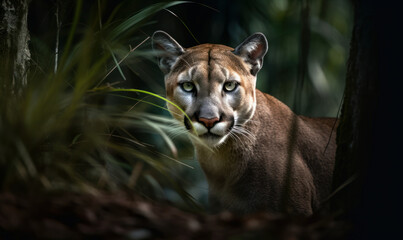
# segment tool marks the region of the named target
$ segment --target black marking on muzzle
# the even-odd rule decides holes
[[[235,124],[235,120],[233,115],[231,118],[231,124],[228,129],[228,132],[230,132],[234,126]]]
[[[190,123],[188,118],[184,117],[184,123],[185,127],[189,130],[193,128],[192,127],[191,123]]]

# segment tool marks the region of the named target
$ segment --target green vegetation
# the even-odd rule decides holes
[[[191,167],[177,159],[190,154],[184,150],[178,151],[177,144],[186,144],[186,133],[169,117],[154,113],[155,109],[166,111],[167,100],[159,95],[140,89],[121,88],[120,84],[125,81],[129,81],[124,72],[124,62],[142,58],[142,56],[152,57],[152,53],[147,51],[136,54],[136,48],[129,48],[127,35],[133,37],[133,31],[140,27],[146,19],[163,9],[183,2],[160,3],[148,7],[122,21],[108,20],[100,26],[95,20],[82,27],[79,22],[83,15],[82,1],[77,1],[74,15],[58,64],[43,64],[43,59],[35,60],[39,57],[50,60],[55,58],[49,47],[41,45],[33,35],[33,63],[28,78],[28,85],[24,87],[19,94],[3,88],[0,97],[0,190],[32,194],[45,191],[82,191],[96,194],[98,191],[131,190],[146,197],[166,199],[165,192],[170,191],[189,204],[194,204],[192,198],[186,193],[179,178],[171,168],[179,166]],[[39,47],[47,47],[47,51],[35,52]],[[142,43],[150,38],[144,37]],[[116,72],[121,76],[112,76]],[[141,35],[135,38],[140,39]]]

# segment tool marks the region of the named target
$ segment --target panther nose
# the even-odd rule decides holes
[[[200,117],[199,119],[198,117],[198,121],[204,124],[206,128],[210,129],[211,128],[218,122],[219,122],[219,118],[215,117],[217,118],[213,118],[209,119]]]

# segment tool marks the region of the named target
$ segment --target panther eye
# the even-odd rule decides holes
[[[224,83],[224,91],[230,92],[235,90],[237,88],[238,84],[239,83],[235,81],[232,81]]]
[[[189,92],[193,92],[195,89],[195,85],[193,83],[189,82],[185,82],[181,84],[181,87],[184,91]]]

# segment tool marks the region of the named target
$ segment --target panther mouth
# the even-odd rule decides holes
[[[232,126],[228,126],[225,131],[223,128],[222,132],[220,131],[215,133],[213,129],[209,129],[204,133],[198,135],[198,138],[208,145],[208,146],[215,147],[216,147],[224,143],[229,135],[232,129]]]
[[[198,136],[200,140],[202,140],[208,146],[213,147],[217,147],[224,143],[227,138],[228,135],[219,135],[209,132],[203,134]]]
[[[220,121],[215,124],[214,125],[209,127],[204,124],[203,123],[198,121],[194,121],[190,122],[186,117],[184,120],[184,124],[187,129],[191,132],[196,134],[198,138],[202,140],[206,143],[211,146],[216,146],[222,144],[228,136],[234,126],[234,121],[233,117],[229,122],[228,120],[224,121]]]
[[[189,119],[185,117],[183,122],[186,129],[188,130],[192,130],[195,126],[195,124],[199,124],[199,123],[195,121],[195,122],[190,123]],[[233,127],[235,126],[235,122],[233,116],[231,120],[226,122],[225,129],[226,127],[226,133],[222,135],[224,135],[230,132]],[[212,128],[206,128],[206,131],[208,132],[201,134],[198,135],[201,136],[205,134],[209,133],[213,135],[215,135],[222,138],[221,134],[217,134],[213,132],[212,133]]]
[[[200,137],[198,138],[211,138],[215,139],[213,138],[219,139],[217,138],[222,138],[223,136],[217,134],[211,133],[210,131],[206,133],[198,136]]]

